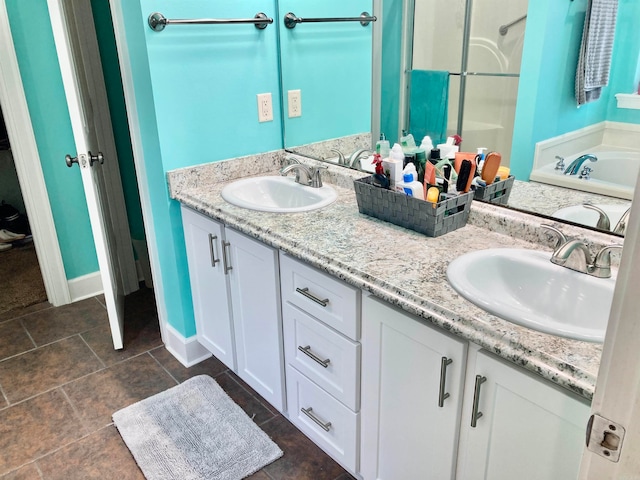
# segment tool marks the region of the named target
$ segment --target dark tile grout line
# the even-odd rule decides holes
[[[38,346],[28,329],[24,323],[22,319],[19,319],[17,320],[31,341],[34,346],[34,348],[38,348]]]
[[[67,393],[65,389],[61,385],[60,390],[65,399],[68,403],[71,408],[76,419],[81,426],[85,433],[89,433],[90,429],[85,423],[76,406]]]
[[[89,344],[83,336],[82,334],[93,330],[95,329],[91,329],[89,330],[78,334],[81,340],[98,360],[101,365],[103,365],[103,369],[104,369],[108,368],[107,364],[100,357]],[[97,328],[101,328],[99,327],[94,327]]]
[[[31,459],[27,462],[11,470],[3,473],[0,471],[0,475],[4,476],[13,473],[22,468],[33,463],[42,479],[44,477],[37,463],[39,461],[69,446],[75,443],[83,440],[94,434],[96,434],[102,430],[106,429],[113,425],[113,423],[109,424],[91,432],[87,434],[84,434],[78,438],[57,447],[45,453]]]
[[[3,408],[0,408],[0,412],[7,408],[15,406],[37,397],[41,395],[69,385],[74,382],[84,379],[89,376],[95,374],[102,372],[107,369],[116,365],[118,365],[127,361],[141,356],[146,354],[150,354],[148,349],[147,351],[142,352],[99,369],[68,381],[59,385],[37,393],[29,397],[20,400],[14,403],[9,402],[8,398],[9,405]],[[4,392],[0,384],[0,391]]]
[[[13,316],[0,321],[0,324],[13,320],[21,319],[25,317],[36,313],[45,311],[55,307],[50,303],[49,306],[41,309],[35,310],[31,312],[19,314],[17,316]],[[10,313],[12,310],[0,313],[0,316]],[[13,310],[23,310],[32,306],[27,307],[17,308]],[[39,305],[38,303],[33,305]],[[44,303],[49,303],[47,302],[41,302]]]

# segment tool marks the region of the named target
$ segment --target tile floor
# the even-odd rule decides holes
[[[284,451],[284,456],[249,478],[256,480],[303,479],[324,480],[345,480],[353,478],[279,414],[214,357],[187,370],[162,346],[152,290],[143,289],[127,297],[125,308],[125,350],[113,351],[105,307],[100,296],[55,309],[46,303],[0,315],[0,480],[45,479],[114,479],[123,480],[144,478],[113,425],[111,416],[114,411],[173,386],[195,375],[207,374],[215,378],[220,385]]]

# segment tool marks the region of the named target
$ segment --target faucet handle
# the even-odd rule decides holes
[[[623,245],[619,244],[612,244],[604,247],[597,253],[590,273],[595,276],[599,278],[609,278],[611,275],[611,263],[610,250],[617,248],[623,249]]]
[[[613,233],[621,234],[625,234],[631,208],[630,206],[623,214],[622,216],[616,225],[613,230]]]
[[[346,160],[344,155],[340,150],[332,148],[330,151],[336,153],[338,157],[338,164],[341,165],[345,165],[347,164],[347,160]]]
[[[567,237],[558,229],[550,225],[546,224],[541,224],[541,227],[550,231],[554,236],[556,240],[556,244],[553,249],[557,249],[568,241]]]
[[[323,186],[322,181],[321,175],[321,171],[329,168],[326,166],[315,166],[317,167],[312,167],[311,172],[311,187],[316,188],[320,188]]]
[[[565,166],[564,159],[564,157],[557,155],[556,154],[555,159],[558,160],[555,166],[555,170],[564,170]]]
[[[610,220],[607,214],[603,210],[596,206],[588,203],[583,204],[583,208],[589,209],[595,211],[599,214],[599,218],[597,223],[596,228],[603,229],[608,231],[611,229]]]

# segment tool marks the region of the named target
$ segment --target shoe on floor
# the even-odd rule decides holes
[[[12,244],[10,243],[0,243],[0,252],[8,250],[12,248]]]
[[[9,243],[14,241],[21,240],[25,238],[25,234],[17,234],[8,230],[4,229],[0,229],[0,243]]]

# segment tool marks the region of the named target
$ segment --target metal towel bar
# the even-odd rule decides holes
[[[284,21],[286,28],[292,29],[295,28],[298,23],[314,23],[337,22],[359,22],[364,28],[371,22],[377,21],[377,16],[371,16],[366,10],[358,17],[348,17],[326,18],[305,18],[297,17],[294,13],[290,12],[285,15]]]
[[[523,15],[517,19],[507,24],[503,25],[499,27],[499,33],[501,36],[505,36],[508,32],[510,28],[511,27],[524,20],[527,18],[527,15]]]
[[[261,12],[256,14],[254,18],[248,19],[168,19],[162,14],[158,12],[154,12],[148,18],[148,23],[150,28],[155,31],[158,32],[162,31],[167,25],[176,24],[252,24],[258,29],[265,29],[268,25],[273,23],[273,19]]]

